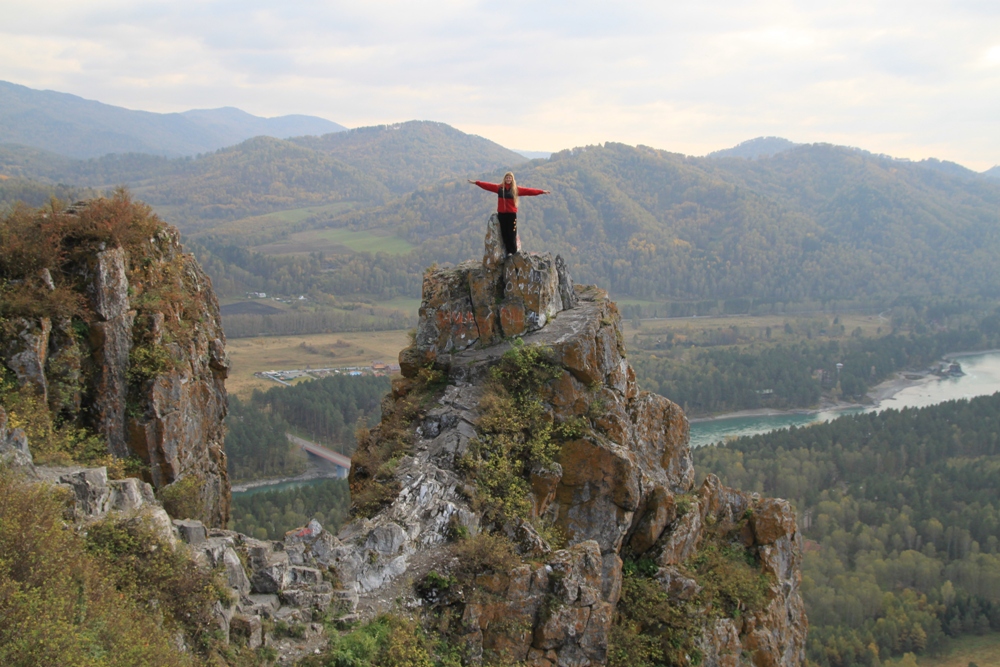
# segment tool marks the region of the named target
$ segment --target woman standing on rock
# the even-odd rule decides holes
[[[502,183],[496,184],[470,179],[468,182],[488,191],[497,193],[498,197],[497,215],[500,225],[501,235],[508,255],[517,253],[517,232],[516,219],[519,196],[535,196],[545,194],[550,194],[550,191],[530,188],[519,188],[516,183],[512,172],[507,172],[504,176]]]

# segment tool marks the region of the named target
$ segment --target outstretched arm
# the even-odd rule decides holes
[[[498,192],[499,188],[498,184],[496,184],[474,180],[469,179],[468,182],[474,184],[483,189],[494,193]]]
[[[550,194],[552,191],[531,188],[521,187],[519,186],[517,190],[519,196],[535,196],[545,194]]]

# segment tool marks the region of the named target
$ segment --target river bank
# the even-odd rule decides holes
[[[290,477],[285,477],[261,479],[238,483],[231,486],[231,493],[240,493],[262,487],[275,486],[281,484],[290,484],[302,482],[309,482],[321,479],[335,479],[339,477],[336,471],[324,470],[315,466],[298,475]]]
[[[689,419],[690,424],[741,418],[764,417],[776,417],[792,415],[810,415],[822,413],[877,408],[883,401],[890,400],[904,390],[942,379],[928,370],[915,372],[911,371],[898,371],[894,376],[871,388],[867,394],[863,403],[822,399],[818,407],[787,410],[765,409],[745,410]],[[967,353],[971,355],[984,353]]]
[[[829,400],[817,408],[786,411],[774,410],[746,411],[691,419],[690,444],[695,447],[711,444],[746,435],[756,435],[791,427],[802,427],[852,414],[890,409],[918,408],[956,399],[967,399],[1000,391],[1000,351],[949,354],[948,358],[960,357],[964,374],[959,376],[941,376],[928,369],[920,372],[906,371],[899,372],[870,390],[864,403],[836,403]]]

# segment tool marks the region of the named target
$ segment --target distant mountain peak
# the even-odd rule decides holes
[[[158,113],[133,110],[106,104],[67,93],[35,90],[18,84],[0,81],[0,144],[18,144],[76,158],[92,158],[114,153],[142,153],[174,157],[210,152],[262,135],[282,139],[298,136],[327,134],[346,130],[342,125],[314,116],[292,115],[269,118],[258,117],[237,108],[196,109],[180,113]]]
[[[711,158],[738,157],[752,160],[771,156],[788,150],[800,145],[802,145],[783,138],[771,136],[772,137],[759,137],[745,141],[733,147],[709,153],[706,157]]]
[[[997,165],[983,172],[982,171],[982,175],[987,177],[1000,179],[1000,165]]]

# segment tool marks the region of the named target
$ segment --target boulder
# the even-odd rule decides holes
[[[181,540],[186,543],[193,546],[197,546],[205,542],[207,538],[207,532],[204,525],[201,521],[190,519],[175,519],[173,524]]]
[[[416,346],[432,352],[435,357],[447,353],[468,348],[478,340],[479,336],[470,288],[470,271],[476,263],[468,262],[452,269],[440,269],[430,272],[425,276],[416,337]]]
[[[233,617],[229,624],[231,643],[241,646],[245,646],[251,650],[255,650],[261,647],[263,643],[262,620],[257,616],[251,616],[240,614]]]
[[[552,254],[519,253],[507,257],[504,263],[502,277],[502,297],[499,308],[499,316],[502,334],[507,338],[519,336],[540,329],[564,307],[559,287],[559,277]]]
[[[34,320],[23,318],[16,318],[9,324],[15,333],[4,341],[3,360],[14,373],[20,386],[31,388],[48,403],[48,383],[45,372],[45,367],[48,353],[51,322],[49,318]]]
[[[111,510],[126,513],[134,513],[145,507],[158,505],[153,490],[149,484],[135,478],[128,478],[120,480],[112,480],[108,482],[110,490],[110,497],[109,506]]]
[[[7,412],[0,405],[0,461],[14,469],[25,471],[30,475],[34,475],[34,467],[27,437],[23,429],[17,428],[9,429]]]
[[[482,655],[486,650],[505,656],[512,661],[533,664],[603,664],[606,660],[607,636],[611,627],[614,603],[604,599],[601,592],[603,563],[597,542],[587,541],[564,550],[553,552],[543,565],[523,565],[505,574],[481,580],[491,594],[481,601],[465,604],[461,622],[465,644],[471,656]]]
[[[664,486],[656,486],[647,501],[645,509],[630,539],[630,545],[636,554],[642,554],[652,547],[668,524],[672,523],[676,517],[676,506],[673,495]]]

